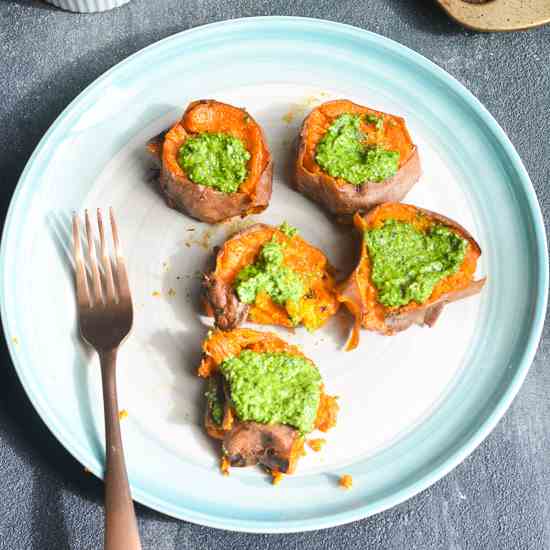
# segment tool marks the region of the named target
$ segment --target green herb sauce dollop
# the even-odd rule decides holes
[[[371,264],[371,278],[378,291],[378,301],[385,306],[390,307],[404,306],[413,300],[420,304],[424,303],[431,295],[436,284],[445,277],[457,272],[464,260],[468,242],[443,225],[435,225],[425,232],[416,229],[411,223],[394,220],[386,220],[382,227],[366,231],[364,238]]]
[[[264,244],[257,259],[254,263],[243,268],[238,274],[235,280],[234,287],[240,301],[249,304],[253,304],[258,293],[263,291],[267,293],[274,302],[284,306],[288,301],[299,302],[305,292],[304,284],[298,274],[283,264],[284,256],[284,245],[274,238]]]
[[[283,221],[283,223],[279,226],[279,230],[283,233],[288,237],[291,238],[297,234],[298,232],[297,228],[296,228],[289,224],[285,221]]]
[[[396,151],[391,151],[380,146],[369,146],[364,143],[364,137],[360,129],[361,116],[345,113],[336,118],[317,145],[315,160],[322,169],[331,176],[341,178],[348,182],[358,186],[368,182],[381,182],[395,175],[398,169],[400,154]]]
[[[225,193],[235,193],[247,176],[247,164],[251,157],[242,140],[225,133],[203,133],[187,139],[178,151],[178,163],[188,176],[194,183],[214,188]]]
[[[310,433],[313,429],[321,394],[321,375],[308,359],[283,352],[263,353],[245,350],[237,356],[229,358],[222,362],[219,368],[229,385],[231,402],[239,419],[243,421],[252,421],[267,424],[279,423],[293,426],[303,434]]]

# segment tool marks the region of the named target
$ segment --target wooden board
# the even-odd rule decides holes
[[[508,31],[526,29],[542,25],[550,22],[550,0],[491,0],[487,1],[463,0],[437,0],[446,12],[455,20],[468,28],[481,31]]]

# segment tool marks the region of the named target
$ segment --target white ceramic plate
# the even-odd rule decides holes
[[[228,22],[177,35],[142,51],[107,73],[78,97],[48,132],[27,167],[11,207],[2,245],[2,313],[16,368],[35,406],[62,443],[93,472],[101,476],[103,460],[103,422],[99,368],[95,355],[81,345],[77,334],[69,248],[70,211],[112,206],[116,212],[129,269],[135,305],[135,329],[119,355],[120,405],[130,413],[122,428],[132,489],[136,499],[169,514],[209,525],[248,531],[291,531],[324,527],[363,517],[403,500],[438,479],[474,448],[504,412],[526,373],[540,334],[547,289],[544,234],[534,194],[516,153],[492,118],[461,86],[425,59],[383,38],[349,27],[311,20],[271,18]],[[209,321],[199,315],[199,276],[214,248],[242,226],[257,221],[278,224],[285,220],[298,228],[303,237],[326,252],[332,263],[347,273],[355,245],[351,231],[333,224],[320,208],[288,187],[288,163],[300,122],[313,105],[339,96],[405,117],[421,155],[424,174],[406,201],[444,214],[462,224],[476,237],[483,251],[478,275],[489,275],[483,294],[448,306],[433,329],[414,328],[391,338],[363,332],[359,349],[343,353],[349,327],[343,311],[317,333],[278,331],[286,340],[300,345],[321,369],[328,393],[339,395],[341,408],[337,427],[324,436],[329,441],[321,453],[308,453],[295,474],[275,489],[258,469],[233,469],[229,479],[218,474],[218,447],[201,429],[204,383],[194,375]],[[189,101],[207,97],[246,107],[265,130],[275,163],[274,190],[271,205],[264,213],[241,222],[207,226],[167,208],[151,184],[151,164],[143,148],[147,140],[176,121]],[[336,484],[341,473],[353,474],[354,489],[346,492]]]

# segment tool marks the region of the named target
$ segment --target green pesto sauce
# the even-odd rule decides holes
[[[194,183],[214,188],[225,193],[233,193],[237,191],[241,183],[247,178],[247,163],[251,156],[240,139],[224,133],[203,133],[187,139],[180,149],[178,155],[178,163],[188,176]]]
[[[358,186],[368,182],[381,182],[395,175],[398,169],[400,154],[396,151],[391,151],[379,146],[367,146],[364,142],[364,137],[360,130],[360,116],[345,113],[336,118],[318,144],[316,150],[316,161],[321,168],[332,177],[342,178],[348,182]],[[384,121],[375,116],[377,128],[380,121]]]
[[[403,306],[414,300],[421,305],[430,297],[435,286],[441,279],[457,272],[464,259],[467,246],[467,241],[445,226],[435,225],[426,232],[419,231],[411,223],[392,220],[386,220],[381,228],[365,231],[365,242],[371,263],[371,278],[378,291],[378,301],[385,306],[392,307]]]
[[[257,294],[263,291],[267,293],[274,302],[283,306],[289,301],[298,302],[303,297],[305,290],[304,285],[298,274],[288,267],[283,265],[284,253],[283,254],[284,245],[276,241],[274,237],[263,246],[257,260],[252,264],[245,267],[239,272],[235,280],[234,287],[240,301],[249,304],[254,304]]]
[[[221,425],[223,418],[224,410],[222,399],[220,395],[220,389],[217,382],[216,378],[212,377],[208,379],[208,390],[205,394],[210,412],[211,417],[216,424]]]
[[[229,385],[231,402],[239,419],[243,421],[252,421],[268,424],[278,423],[293,426],[303,434],[308,433],[313,430],[320,399],[321,379],[319,371],[305,358],[282,352],[262,353],[244,349],[238,356],[227,359],[220,365],[220,370]]]
[[[283,233],[288,237],[291,238],[295,235],[297,234],[298,230],[294,227],[289,224],[285,221],[279,226],[279,230]]]
[[[383,128],[384,121],[383,116],[378,117],[378,116],[371,114],[366,114],[364,118],[366,122],[370,124],[374,124],[377,130],[379,130]]]

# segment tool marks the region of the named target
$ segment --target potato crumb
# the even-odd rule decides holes
[[[12,342],[14,345],[18,345],[19,343],[18,338],[15,336],[12,337]]]
[[[320,99],[318,97],[314,96],[310,96],[305,98],[304,102],[303,102],[306,107],[310,107],[314,106],[319,103],[320,103]]]
[[[283,122],[290,125],[294,120],[298,116],[303,115],[309,107],[308,103],[309,97],[300,102],[292,104],[290,108],[286,114],[282,118]]]
[[[295,114],[291,111],[287,112],[282,118],[283,122],[284,122],[287,124],[291,124],[295,116]]]
[[[347,474],[340,476],[339,482],[339,486],[347,490],[352,488],[353,482],[352,476],[348,474]]]
[[[207,250],[210,248],[210,240],[213,235],[213,230],[209,229],[205,229],[200,235],[190,235],[189,238],[182,242],[184,245],[189,248],[195,245],[199,246]]]
[[[127,418],[128,416],[128,411],[125,409],[123,409],[119,411],[119,420],[123,420]]]
[[[205,230],[202,235],[200,240],[198,244],[203,248],[207,250],[209,249],[210,245],[210,240],[212,236],[212,231],[210,230]]]
[[[153,291],[152,293],[152,297],[160,297],[161,295],[161,293],[157,291]]]
[[[326,444],[326,440],[322,438],[318,438],[320,439],[310,439],[306,441],[308,445],[313,451],[317,452],[321,451],[322,447]]]
[[[227,457],[223,456],[221,459],[220,468],[221,471],[224,476],[228,476],[229,474],[230,463]]]
[[[272,470],[271,472],[272,478],[272,484],[274,485],[278,485],[282,480],[284,476],[285,475],[281,472],[276,470]]]
[[[168,291],[168,295],[169,297],[173,297],[176,296],[176,292],[175,289],[171,288]]]

